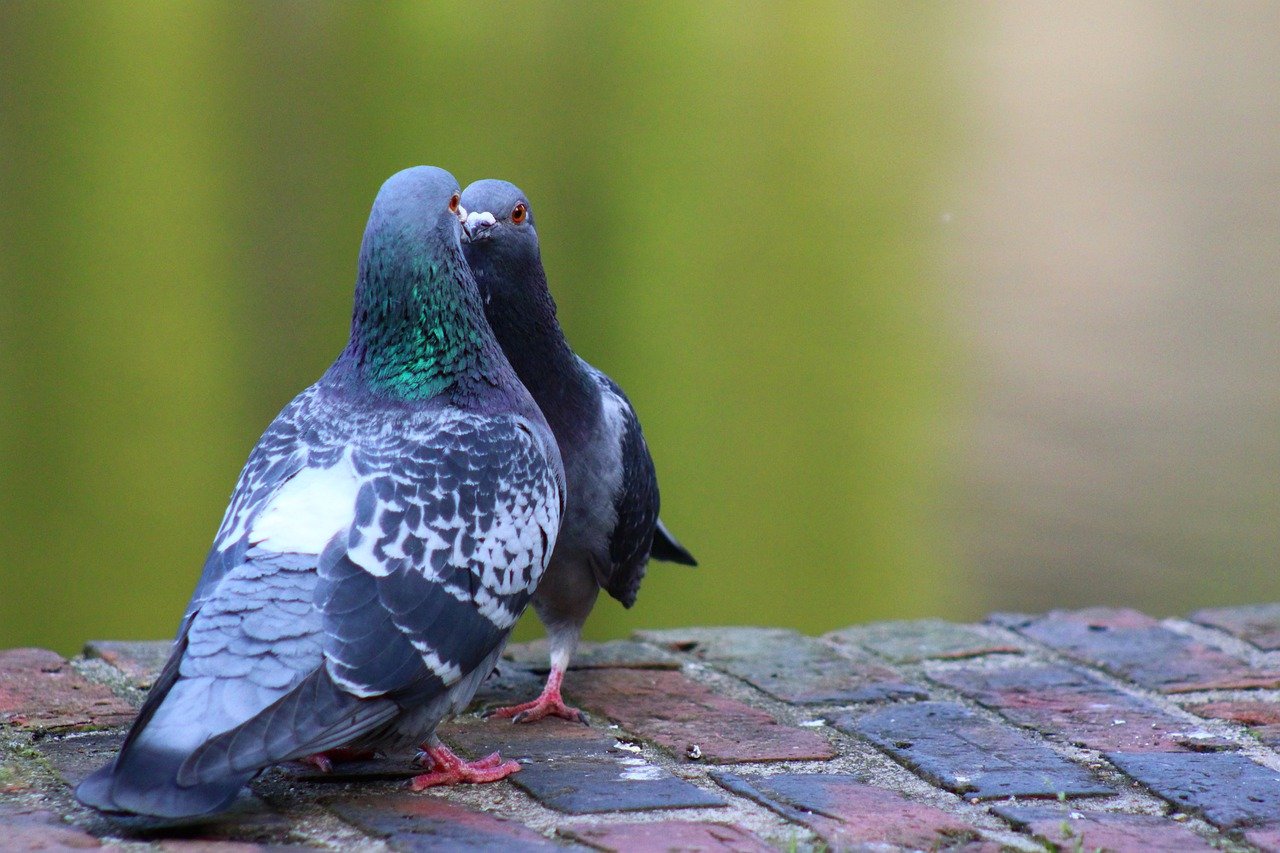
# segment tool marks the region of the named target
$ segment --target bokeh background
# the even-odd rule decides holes
[[[636,626],[765,622],[817,632],[862,620],[1104,603],[1137,605],[1153,612],[1280,597],[1280,50],[1280,5],[1273,3],[388,4],[4,3],[0,9],[0,645],[41,644],[71,653],[86,639],[170,636],[245,456],[276,411],[325,369],[346,340],[357,245],[379,183],[407,164],[442,164],[462,180],[507,177],[533,198],[552,286],[574,347],[628,388],[659,464],[666,522],[703,562],[699,569],[654,565],[634,611],[602,602],[588,627],[591,637],[619,636]]]

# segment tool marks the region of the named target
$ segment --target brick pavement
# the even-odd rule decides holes
[[[639,632],[633,639],[586,646],[565,682],[566,696],[592,714],[590,727],[549,719],[526,727],[470,714],[442,726],[441,735],[456,749],[473,757],[497,749],[525,765],[509,782],[411,794],[403,781],[417,771],[406,755],[338,765],[329,776],[295,765],[274,768],[257,779],[231,812],[210,822],[176,829],[115,822],[75,805],[69,787],[110,756],[163,659],[165,643],[90,643],[84,656],[69,661],[43,649],[0,650],[0,849],[231,851],[320,848],[343,850],[727,850],[918,849],[964,851],[1033,850],[1280,850],[1280,604],[1196,611],[1186,619],[1159,620],[1131,610],[1100,609],[1032,615],[998,614],[982,624],[959,625],[933,620],[852,626],[816,639],[772,628],[705,628]],[[545,645],[514,646],[477,697],[475,709],[528,697],[541,686]]]

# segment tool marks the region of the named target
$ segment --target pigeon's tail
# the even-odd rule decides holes
[[[201,785],[244,772],[253,772],[270,765],[347,745],[385,726],[401,713],[400,705],[387,698],[360,698],[341,689],[332,679],[324,667],[320,667],[286,695],[246,722],[214,737],[196,749],[184,763],[176,780],[181,785]]]
[[[659,518],[656,526],[650,553],[651,559],[691,566],[698,566],[697,562],[690,552],[684,548],[666,528]]]
[[[83,803],[104,812],[142,815],[171,820],[197,818],[224,810],[235,800],[241,789],[253,776],[254,772],[246,772],[207,783],[184,787],[172,782],[188,755],[154,748],[143,742],[84,780],[76,789],[76,796]]]
[[[254,775],[252,770],[229,775],[197,785],[183,786],[176,783],[180,769],[200,743],[209,737],[208,679],[195,679],[176,683],[160,703],[144,711],[115,760],[86,779],[76,788],[76,796],[83,803],[105,812],[134,814],[167,819],[193,818],[219,811],[229,806],[243,786]]]
[[[106,812],[121,812],[167,819],[190,819],[214,813],[229,807],[243,786],[266,766],[343,745],[393,720],[399,709],[395,703],[384,699],[360,699],[337,688],[322,667],[276,701],[231,729],[219,724],[211,732],[206,720],[210,690],[204,679],[179,680],[156,713],[140,732],[134,732],[116,760],[85,780],[75,791],[81,802]],[[197,703],[200,699],[207,703],[203,717]]]

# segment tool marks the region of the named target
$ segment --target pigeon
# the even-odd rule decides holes
[[[535,700],[490,712],[524,723],[551,715],[586,723],[588,718],[579,710],[563,703],[561,682],[601,588],[628,608],[633,605],[650,558],[694,566],[696,561],[659,520],[659,492],[654,466],[634,409],[620,387],[603,373],[573,353],[562,331],[542,264],[531,204],[519,189],[506,181],[480,180],[466,187],[462,204],[469,210],[462,249],[480,288],[489,322],[514,368],[542,410],[555,434],[564,462],[570,497],[560,536],[544,578],[532,602],[549,635],[551,669],[543,692]]]
[[[78,800],[101,811],[174,819],[198,818],[229,808],[246,782],[269,765],[347,748],[388,750],[419,744],[431,771],[413,779],[410,787],[499,780],[520,768],[495,754],[469,763],[452,753],[433,732],[441,719],[464,708],[492,668],[545,570],[556,540],[567,492],[555,436],[493,337],[460,245],[463,210],[457,181],[445,170],[422,166],[400,171],[383,184],[374,202],[361,247],[349,344],[324,375],[286,406],[253,449],[236,485],[168,660],[115,759],[77,787]]]

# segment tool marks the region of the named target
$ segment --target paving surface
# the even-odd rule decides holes
[[[409,793],[404,781],[418,771],[407,754],[338,764],[330,775],[299,765],[274,767],[254,781],[232,811],[210,822],[178,828],[117,822],[76,805],[70,787],[115,754],[127,725],[165,659],[166,643],[93,642],[73,661],[41,649],[0,650],[0,850],[239,851],[315,848],[337,850],[513,850],[732,851],[857,849],[998,850],[1280,850],[1280,604],[1197,611],[1185,620],[1160,620],[1129,610],[1100,608],[1038,615],[997,614],[981,625],[958,625],[932,620],[853,626],[816,639],[773,628],[702,628],[640,632],[632,639],[585,647],[564,685],[567,698],[591,714],[589,726],[553,719],[523,726],[470,713],[441,727],[442,737],[461,753],[477,757],[497,749],[523,766],[508,782]],[[475,711],[533,696],[546,669],[545,644],[514,646],[476,698]]]

